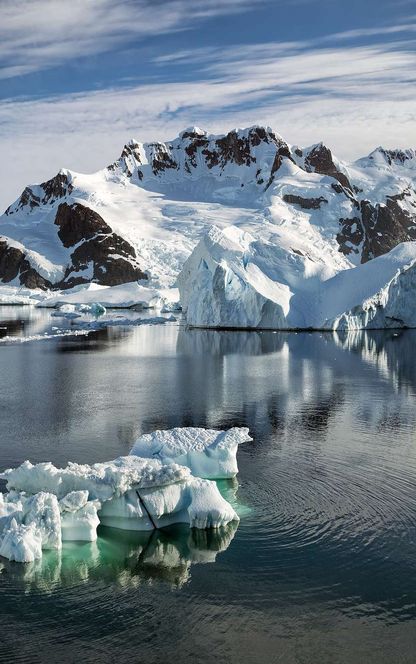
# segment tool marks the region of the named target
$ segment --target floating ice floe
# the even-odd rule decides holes
[[[168,316],[158,316],[145,318],[141,317],[119,316],[104,315],[100,318],[91,320],[81,320],[77,318],[74,322],[75,329],[84,330],[99,330],[107,327],[126,326],[156,325],[163,324],[170,322],[174,322],[178,319],[172,315]]]
[[[190,468],[172,461],[174,456],[189,464],[194,472],[212,476],[231,477],[237,473],[235,457],[238,444],[250,439],[247,429],[232,429],[228,432],[197,429],[177,429],[170,432],[158,432],[149,440],[170,441],[165,449],[170,455],[169,462],[156,458],[143,458],[134,454],[107,462],[89,465],[70,462],[65,468],[58,468],[49,462],[34,464],[27,460],[17,468],[4,471],[0,476],[7,481],[8,493],[0,494],[0,556],[19,562],[30,562],[41,557],[44,549],[61,549],[63,541],[94,541],[97,537],[97,527],[100,523],[109,527],[132,531],[143,531],[162,528],[171,524],[186,523],[192,528],[220,528],[239,519],[233,507],[222,496],[215,482],[192,474]],[[136,445],[145,445],[147,439],[143,436]]]
[[[94,302],[90,304],[67,304],[59,305],[57,309],[51,313],[51,317],[60,317],[70,319],[75,319],[80,317],[84,314],[89,314],[97,318],[106,314],[106,308],[101,304],[97,302]]]
[[[195,476],[210,479],[219,479],[232,478],[238,473],[238,469],[236,456],[238,445],[251,440],[248,428],[232,428],[226,431],[211,430],[202,428],[185,427],[168,430],[160,430],[141,436],[136,442],[129,454],[145,458],[158,458],[164,463],[178,463],[189,468]]]

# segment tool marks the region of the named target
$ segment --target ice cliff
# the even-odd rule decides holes
[[[406,327],[416,327],[416,244],[409,242],[399,245],[388,253],[353,268],[335,271],[321,258],[265,240],[261,241],[235,227],[219,228],[213,226],[201,240],[185,264],[178,280],[182,305],[188,324],[197,327],[273,329],[287,330],[296,329],[360,329]]]

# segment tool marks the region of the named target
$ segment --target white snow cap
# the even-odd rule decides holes
[[[192,135],[205,136],[207,135],[207,132],[197,126],[190,126],[184,130],[179,133],[179,138],[183,138],[184,136],[188,134]]]

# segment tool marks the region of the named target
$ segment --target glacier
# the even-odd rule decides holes
[[[7,469],[0,474],[0,478],[7,481],[7,492],[0,495],[0,555],[15,562],[31,562],[42,557],[42,551],[49,549],[60,550],[64,541],[96,541],[98,525],[130,531],[144,531],[162,528],[177,523],[187,523],[190,528],[207,529],[218,529],[240,519],[233,507],[221,494],[215,482],[197,474],[228,478],[237,474],[236,451],[240,443],[251,439],[246,428],[217,431],[192,428],[184,428],[158,432],[139,438],[130,455],[92,465],[69,462],[65,468],[57,468],[50,461],[34,464],[27,460],[16,468]],[[154,457],[155,448],[166,450],[159,459]],[[136,456],[139,449],[144,456]],[[175,457],[181,464],[174,462]]]
[[[367,262],[348,269],[333,271],[324,258],[257,238],[233,225],[224,229],[213,226],[201,240],[185,263],[177,281],[186,322],[191,326],[205,328],[234,328],[291,330],[312,329],[324,330],[416,327],[416,301],[414,296],[416,281],[416,243],[404,242],[390,251]]]

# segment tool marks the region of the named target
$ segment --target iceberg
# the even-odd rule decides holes
[[[130,452],[131,455],[136,455],[143,458],[158,458],[164,463],[176,463],[188,467],[196,477],[211,479],[222,479],[233,478],[238,472],[236,453],[239,445],[252,440],[248,428],[240,428],[236,427],[223,431],[192,427],[186,427],[169,430],[158,430],[149,434],[142,435],[135,443]]]
[[[199,429],[180,429],[169,432],[155,432],[175,439],[177,444],[165,447],[171,457],[161,458],[144,458],[133,454],[102,463],[88,464],[69,463],[63,468],[58,468],[50,462],[34,464],[27,460],[17,468],[5,470],[0,476],[7,482],[7,493],[0,495],[0,555],[16,562],[31,562],[41,557],[43,550],[51,549],[60,550],[64,541],[96,541],[98,524],[121,530],[136,531],[148,531],[175,524],[187,524],[190,528],[207,529],[220,529],[239,519],[233,507],[221,494],[215,481],[191,474],[192,469],[210,472],[215,467],[234,475],[237,471],[235,456],[238,444],[250,439],[247,429],[233,429],[223,432]],[[181,451],[182,466],[173,460],[174,453]],[[216,466],[210,465],[209,454],[213,454]],[[184,465],[187,460],[192,468]],[[137,443],[143,445],[143,439]]]
[[[178,278],[182,307],[188,324],[193,327],[291,330],[312,329],[322,330],[373,329],[416,327],[416,243],[404,242],[387,253],[361,265],[337,271],[317,252],[308,254],[280,243],[257,239],[236,227],[230,226],[224,229],[212,227],[202,239],[186,262]]]

